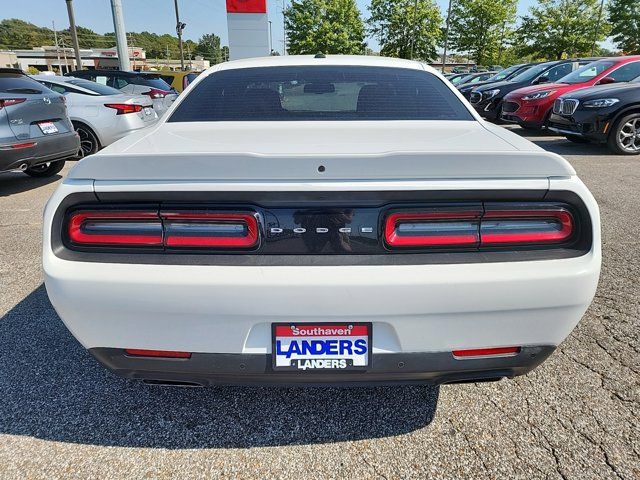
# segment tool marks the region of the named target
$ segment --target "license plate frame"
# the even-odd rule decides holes
[[[52,122],[39,122],[38,126],[43,134],[46,135],[51,135],[59,133],[59,131],[56,125]]]
[[[297,372],[301,374],[356,372],[363,372],[371,369],[372,362],[373,332],[373,322],[277,322],[271,324],[272,368],[273,372]],[[354,365],[352,359],[340,354],[332,354],[312,357],[307,359],[299,358],[290,359],[290,365],[278,365],[278,359],[282,359],[282,355],[278,355],[277,344],[278,339],[284,337],[278,334],[278,330],[283,327],[291,329],[296,327],[307,331],[314,328],[332,329],[336,331],[341,328],[352,327],[352,333],[362,332],[362,327],[366,329],[366,335],[301,335],[293,338],[305,339],[332,340],[359,339],[366,338],[366,353],[361,355],[366,358],[366,365]],[[299,362],[303,360],[345,360],[347,365],[343,367],[337,366],[329,366],[321,367],[307,366],[303,368]],[[352,347],[355,351],[355,341]]]

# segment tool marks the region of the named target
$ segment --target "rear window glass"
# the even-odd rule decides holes
[[[169,122],[220,121],[285,121],[308,120],[473,120],[472,116],[462,103],[438,77],[420,70],[379,67],[349,67],[314,66],[310,67],[267,67],[225,70],[211,74],[200,82],[177,107]]]
[[[158,76],[151,76],[141,75],[136,83],[150,87],[166,91],[171,91],[171,86],[161,78]]]
[[[94,82],[86,80],[69,80],[68,83],[94,92],[100,95],[117,95],[122,93],[121,91],[111,87]]]
[[[0,92],[6,93],[10,93],[18,91],[25,93],[41,93],[44,87],[39,83],[33,79],[25,75],[10,73],[0,73]]]

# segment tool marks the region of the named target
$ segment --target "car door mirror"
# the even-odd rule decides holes
[[[549,81],[549,77],[547,76],[539,76],[534,82],[534,84],[541,84],[548,83]]]
[[[597,85],[606,85],[611,84],[616,82],[616,80],[615,79],[611,77],[605,76],[597,82]]]

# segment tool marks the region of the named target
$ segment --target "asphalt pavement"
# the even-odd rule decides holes
[[[573,144],[558,137],[532,136],[531,141],[567,157],[598,200],[603,218],[603,271],[595,301],[577,328],[544,365],[525,377],[488,384],[451,385],[439,388],[413,387],[338,389],[230,388],[197,389],[154,387],[118,378],[99,366],[68,332],[48,301],[41,272],[41,218],[44,205],[62,177],[39,181],[20,173],[0,174],[0,479],[106,478],[405,478],[640,479],[640,157],[613,156],[603,147]]]

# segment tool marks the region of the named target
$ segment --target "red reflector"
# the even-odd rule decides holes
[[[572,214],[564,208],[557,208],[522,210],[487,210],[482,219],[480,233],[481,245],[489,245],[535,243],[559,243],[567,240],[572,236],[574,229],[574,222]]]
[[[477,245],[479,241],[479,225],[478,220],[481,214],[481,209],[476,210],[454,211],[432,211],[391,213],[387,217],[385,223],[385,240],[388,246],[395,247],[443,246],[470,246]]]
[[[156,350],[136,349],[125,349],[126,354],[131,356],[152,357],[175,358],[191,358],[191,352],[169,351]]]
[[[117,110],[116,114],[119,115],[133,113],[141,112],[143,107],[137,104],[106,104],[103,106]]]
[[[163,234],[161,222],[156,211],[77,211],[72,214],[68,224],[68,234],[71,241],[78,244],[127,245],[144,245],[149,246],[162,245]]]
[[[165,245],[169,247],[210,247],[233,248],[249,248],[255,246],[258,242],[259,235],[257,219],[254,213],[242,212],[160,212],[165,222]]]
[[[31,148],[37,145],[37,142],[24,142],[26,143],[22,143],[7,145],[6,148],[16,149],[22,149]]]
[[[496,348],[482,348],[476,349],[456,350],[451,353],[455,356],[453,357],[465,358],[480,357],[503,356],[511,356],[515,355],[520,352],[520,347],[498,347]]]

